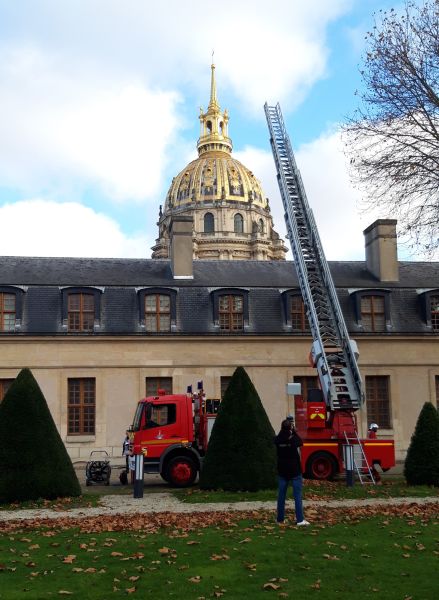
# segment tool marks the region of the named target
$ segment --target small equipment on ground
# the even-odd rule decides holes
[[[110,482],[111,468],[109,460],[109,456],[107,452],[103,450],[95,450],[90,453],[90,458],[86,465],[86,485],[89,486],[93,483],[96,483],[105,485],[109,485]]]

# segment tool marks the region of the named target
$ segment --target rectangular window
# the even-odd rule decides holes
[[[391,428],[390,392],[389,377],[387,376],[366,376],[365,380],[366,382],[367,419],[369,424],[373,422],[378,424],[380,428],[388,429]]]
[[[76,294],[68,294],[68,330],[72,332],[92,332],[94,328],[95,304],[95,299],[93,294],[76,293]]]
[[[434,331],[439,331],[439,296],[431,296],[430,301],[431,320],[432,326]]]
[[[382,296],[363,296],[361,299],[361,320],[364,330],[373,332],[378,331],[385,331],[385,298]]]
[[[244,318],[243,315],[243,297],[238,295],[223,295],[219,297],[219,323],[221,331],[242,331]]]
[[[302,297],[297,295],[291,297],[291,317],[292,329],[298,331],[309,331],[309,325],[307,317],[305,311],[305,306]]]
[[[95,435],[95,430],[96,391],[95,378],[68,378],[68,435]]]
[[[172,394],[172,377],[146,377],[146,397],[157,396],[158,394],[158,390],[164,390],[166,394]]]
[[[13,383],[14,379],[0,379],[0,402],[2,401],[5,395],[12,383]]]
[[[314,389],[319,388],[319,381],[317,376],[294,376],[294,383],[301,383],[302,398],[306,401],[308,397],[308,389]]]
[[[223,401],[225,392],[229,384],[232,377],[230,376],[221,376],[220,380],[221,390],[221,401],[222,399]]]
[[[15,294],[12,294],[0,292],[0,331],[14,331],[15,327],[16,315],[16,298]]]
[[[169,332],[171,328],[171,300],[169,295],[159,294],[150,294],[145,296],[145,324],[147,331],[154,332]]]

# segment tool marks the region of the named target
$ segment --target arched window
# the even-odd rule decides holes
[[[213,233],[214,231],[214,217],[212,213],[206,213],[204,216],[204,232],[207,233]]]
[[[265,231],[264,227],[264,223],[263,219],[259,219],[259,228],[258,226],[259,233],[262,233],[262,235]]]
[[[243,233],[244,228],[243,223],[243,219],[242,215],[238,213],[234,217],[234,232],[237,233]]]

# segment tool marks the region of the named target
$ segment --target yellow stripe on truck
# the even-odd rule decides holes
[[[393,443],[389,442],[374,442],[372,443],[366,442],[362,444],[365,446],[393,446]]]

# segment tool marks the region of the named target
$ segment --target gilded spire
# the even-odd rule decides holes
[[[197,144],[199,155],[211,151],[217,151],[230,153],[232,149],[232,144],[231,140],[228,136],[228,115],[227,110],[221,111],[217,98],[216,82],[215,77],[215,66],[213,62],[213,52],[212,54],[211,75],[210,98],[209,105],[205,114],[201,108],[199,117],[201,128],[200,137]]]
[[[212,62],[211,69],[211,83],[210,100],[208,108],[210,110],[219,110],[219,105],[217,99],[216,85],[215,76],[215,66]]]

